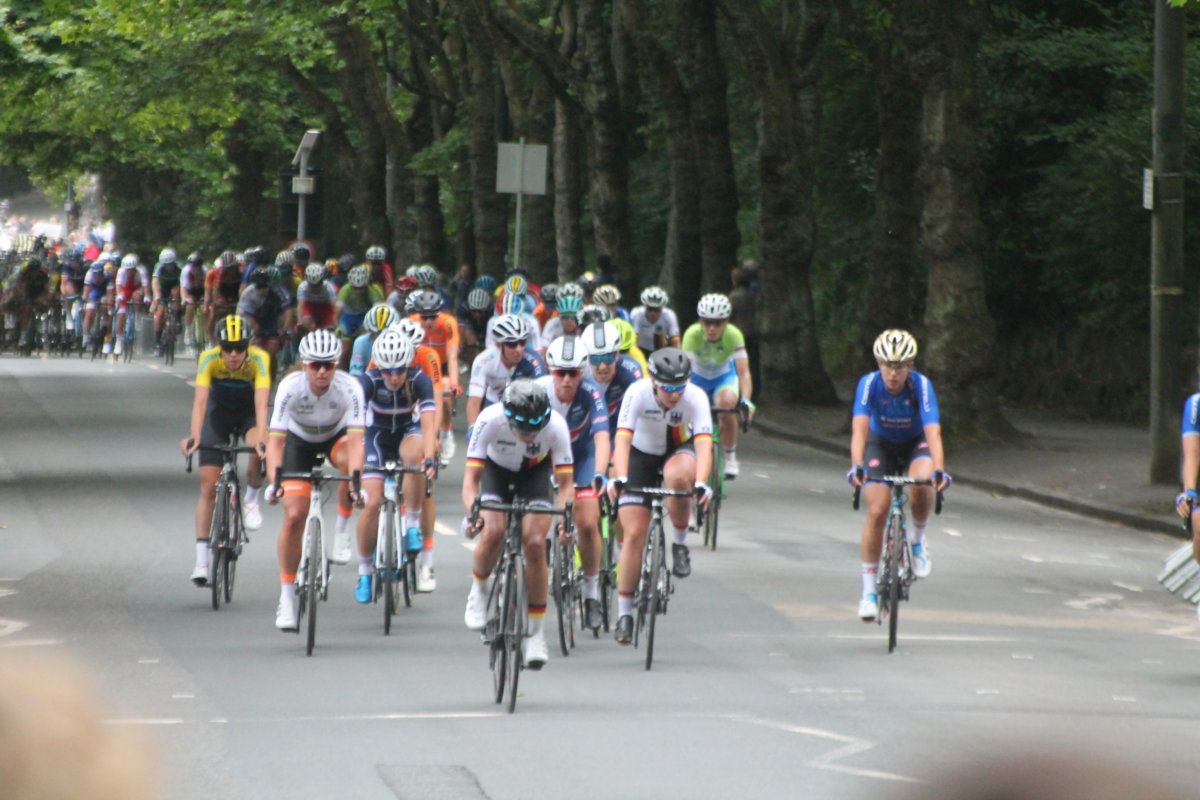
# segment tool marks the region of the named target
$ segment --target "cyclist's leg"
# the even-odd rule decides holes
[[[913,522],[922,532],[927,521],[934,501],[934,491],[932,486],[912,486],[910,494]],[[907,473],[911,478],[926,480],[932,477],[932,460],[928,445],[923,436],[912,447]]]
[[[431,555],[433,544],[433,522],[436,517],[426,509],[427,503],[432,503],[432,498],[425,498],[425,478],[423,474],[404,474],[403,479],[403,492],[405,503],[404,527],[406,536],[411,528],[421,532],[422,552],[428,549]],[[423,462],[423,441],[419,427],[414,426],[408,430],[399,445],[398,459],[405,465],[419,464]],[[426,537],[424,523],[428,517],[428,537]]]
[[[690,555],[686,542],[691,516],[692,499],[688,497],[669,497],[666,504],[669,518],[668,523],[671,540],[672,569],[674,576],[682,578],[689,576],[691,572]],[[693,444],[689,440],[669,455],[663,470],[665,488],[690,492],[696,483],[696,462]]]

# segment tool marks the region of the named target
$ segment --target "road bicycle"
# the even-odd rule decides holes
[[[222,460],[222,467],[215,488],[215,499],[208,540],[209,554],[209,569],[208,582],[211,589],[211,602],[213,610],[219,610],[222,600],[228,605],[232,600],[237,561],[245,544],[250,542],[246,534],[241,503],[242,490],[236,462],[238,454],[254,454],[256,448],[238,445],[238,435],[231,435],[227,445],[200,445],[196,450],[220,453]],[[193,454],[188,454],[186,461],[186,472],[192,473]]]
[[[182,328],[182,312],[180,300],[173,296],[168,299],[161,339],[162,354],[165,365],[173,365],[175,358],[177,337]]]
[[[486,620],[482,638],[489,651],[489,667],[493,676],[493,691],[496,704],[502,703],[507,692],[509,714],[515,711],[520,670],[523,666],[522,645],[527,629],[528,592],[523,543],[523,517],[528,514],[543,514],[561,517],[568,532],[573,533],[573,504],[567,503],[562,509],[528,505],[518,496],[511,503],[483,502],[476,498],[469,517],[473,527],[477,524],[479,512],[485,509],[508,514],[500,557],[489,588]]]
[[[616,527],[617,523],[616,507],[610,501],[607,491],[601,491],[599,501],[600,507],[601,563],[598,576],[600,601],[603,631],[609,632],[611,623],[610,616],[612,605],[617,594],[617,555],[616,551],[617,535]],[[594,638],[599,638],[599,630],[594,630]]]
[[[715,551],[717,544],[720,510],[727,492],[726,486],[724,449],[721,445],[718,422],[721,414],[736,414],[739,419],[739,424],[743,434],[749,430],[749,410],[747,406],[740,404],[733,409],[712,407],[713,422],[712,449],[712,465],[709,477],[709,486],[713,489],[703,526],[697,523],[697,528],[703,528],[703,545]]]
[[[910,588],[915,579],[912,569],[912,548],[907,536],[907,522],[904,508],[908,501],[905,486],[933,486],[933,481],[929,479],[918,479],[905,476],[884,476],[870,480],[890,486],[891,495],[890,505],[885,524],[882,555],[876,581],[876,590],[878,601],[877,623],[882,625],[884,617],[888,618],[888,653],[893,652],[897,642],[899,603],[909,599]],[[943,493],[939,491],[936,495],[935,514],[941,514],[943,502]],[[860,504],[861,487],[855,487],[853,506],[857,511]]]
[[[583,579],[582,569],[578,561],[578,548],[573,526],[570,532],[560,537],[551,532],[548,542],[549,551],[551,555],[551,594],[555,605],[560,648],[563,655],[567,657],[575,646],[575,620],[578,619],[581,631],[584,626]]]
[[[393,617],[398,609],[401,598],[405,607],[411,607],[416,584],[416,559],[403,545],[405,528],[403,523],[404,511],[402,488],[403,474],[424,474],[422,465],[405,465],[387,461],[381,471],[384,475],[383,501],[379,516],[374,568],[374,601],[384,600],[384,633],[389,636]],[[425,497],[430,496],[432,488],[431,481],[426,481]]]
[[[112,325],[112,316],[109,302],[97,303],[92,320],[92,325],[90,333],[91,353],[91,360],[95,360],[101,355],[104,342],[109,338]]]
[[[330,563],[325,546],[322,489],[325,483],[351,482],[355,494],[359,493],[361,485],[361,475],[356,471],[351,477],[324,472],[324,457],[319,457],[310,472],[283,472],[282,468],[277,468],[274,485],[280,488],[285,480],[302,480],[310,483],[310,505],[305,524],[296,587],[298,600],[297,633],[307,617],[306,655],[311,656],[316,642],[317,602],[327,600],[330,574]]]

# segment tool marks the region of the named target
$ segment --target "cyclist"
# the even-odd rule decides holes
[[[449,311],[452,307],[451,301],[448,295],[440,285],[440,277],[436,268],[429,264],[421,264],[414,270],[413,277],[419,290],[433,292],[439,299],[441,304],[438,310]]]
[[[646,356],[642,349],[637,345],[637,337],[632,324],[622,318],[615,318],[610,321],[616,326],[619,333],[619,348],[621,353],[634,359],[644,371],[649,367]]]
[[[291,248],[292,261],[294,281],[298,285],[305,277],[307,269],[311,262],[311,252],[307,245],[300,243],[296,243]]]
[[[484,289],[474,288],[467,293],[466,301],[457,311],[458,322],[460,333],[462,357],[464,361],[470,362],[481,351],[485,339],[488,321],[490,320],[493,306],[490,295]]]
[[[691,325],[684,334],[682,348],[692,360],[694,371],[690,380],[703,388],[715,407],[732,410],[741,404],[752,412],[754,407],[751,403],[753,387],[742,332],[729,322],[732,307],[728,298],[721,294],[708,294],[701,297],[697,307],[699,321]],[[735,479],[739,473],[739,465],[736,456],[738,421],[734,414],[720,414],[718,422],[721,445],[724,449],[726,479]]]
[[[190,337],[192,330],[197,307],[203,303],[205,291],[205,272],[203,268],[203,260],[198,252],[193,252],[187,257],[186,262],[180,273],[180,283],[184,310],[185,330]],[[193,346],[201,347],[206,343],[190,342]]]
[[[852,466],[847,478],[853,486],[864,486],[868,514],[861,535],[861,561],[862,593],[858,616],[865,622],[872,622],[879,612],[876,585],[884,526],[890,500],[890,488],[876,480],[882,476],[906,474],[916,479],[932,479],[936,486],[913,486],[911,491],[913,526],[910,536],[913,574],[920,579],[930,575],[931,565],[926,538],[926,525],[934,500],[934,490],[941,491],[949,487],[952,478],[945,471],[939,411],[934,388],[928,378],[912,369],[918,350],[916,340],[906,330],[890,329],[877,336],[872,350],[880,369],[863,376],[858,383],[853,408],[851,447]]]
[[[292,303],[290,295],[280,284],[282,276],[277,268],[273,267],[257,267],[250,278],[250,283],[243,292],[237,306],[237,313],[248,320],[253,328],[254,338],[274,362],[280,347],[281,336],[287,328],[287,319]]]
[[[563,335],[578,336],[583,331],[579,321],[579,314],[583,308],[582,289],[576,284],[569,283],[563,285],[557,293],[555,304],[555,314],[547,322],[542,331],[542,341],[547,344]]]
[[[607,411],[600,388],[582,374],[589,358],[582,341],[576,337],[560,337],[551,343],[546,354],[546,362],[551,374],[534,381],[546,390],[552,407],[566,421],[571,443],[574,471],[575,493],[574,517],[579,535],[579,547],[583,575],[584,627],[597,630],[603,622],[599,597],[599,574],[601,554],[598,495],[605,485],[610,453],[610,441]]]
[[[493,328],[497,344],[485,350],[475,359],[472,365],[467,404],[468,443],[471,439],[471,428],[484,408],[499,401],[506,386],[513,380],[520,378],[535,378],[547,375],[544,363],[539,355],[525,346],[529,335],[529,323],[524,317],[510,314],[495,318],[496,323]]]
[[[15,275],[15,279],[8,291],[4,304],[5,310],[16,314],[19,334],[23,337],[20,345],[32,347],[33,321],[36,315],[45,311],[49,307],[50,299],[51,277],[39,258],[31,257]]]
[[[318,263],[307,265],[304,272],[304,280],[297,289],[298,319],[296,332],[298,337],[319,329],[330,329],[334,326],[336,300],[338,292],[333,283],[328,280],[328,272],[324,265]]]
[[[610,498],[618,504],[619,519],[625,536],[619,559],[618,582],[618,618],[614,636],[618,644],[629,645],[633,634],[633,611],[644,546],[650,519],[650,499],[633,491],[622,492],[623,487],[653,487],[662,484],[671,489],[694,491],[701,505],[707,505],[711,490],[703,479],[711,471],[712,423],[709,401],[701,389],[689,381],[693,369],[687,354],[676,348],[662,348],[651,355],[650,377],[634,383],[623,398],[615,438]],[[672,573],[681,579],[691,574],[690,555],[686,542],[691,512],[691,498],[672,498],[666,502],[673,534]]]
[[[322,454],[343,474],[360,475],[364,464],[364,434],[366,419],[362,388],[356,380],[337,368],[342,348],[339,338],[332,331],[318,330],[306,335],[299,345],[299,357],[305,368],[285,377],[280,383],[276,395],[267,453],[268,475],[273,482],[267,489],[267,501],[275,505],[282,497],[284,505],[284,520],[278,540],[281,592],[275,623],[280,630],[296,630],[298,619],[295,586],[311,489],[309,480],[288,479],[280,486],[274,484],[278,471],[293,473],[310,471]],[[341,565],[348,562],[351,550],[348,523],[351,510],[349,501],[357,503],[360,499],[352,489],[339,497],[338,523],[330,560]]]
[[[136,315],[138,306],[146,296],[148,285],[145,268],[141,265],[136,254],[127,254],[122,259],[114,281],[116,302],[116,318],[114,331],[115,345],[115,353],[118,357],[123,354],[126,324],[131,313]]]
[[[527,308],[527,296],[522,294],[510,294],[506,293],[501,296],[499,304],[500,311],[498,315],[489,320],[485,337],[485,346],[489,348],[495,345],[494,329],[499,319],[506,315],[515,315],[526,321],[528,333],[526,340],[527,350],[540,352],[542,349],[540,332],[541,326],[534,315],[521,309]]]
[[[154,318],[155,346],[155,355],[161,355],[161,342],[167,309],[170,302],[178,303],[180,299],[180,289],[182,269],[178,263],[175,251],[169,247],[162,250],[153,271],[151,282],[153,301],[151,305],[151,312]]]
[[[201,353],[199,357],[189,434],[179,445],[185,456],[192,454],[201,446],[222,446],[228,444],[231,434],[244,435],[248,445],[257,450],[249,459],[246,485],[243,498],[243,519],[247,530],[258,530],[263,523],[257,495],[262,484],[261,459],[266,450],[270,380],[269,356],[264,350],[250,345],[248,322],[244,317],[229,315],[215,325],[219,345]],[[193,584],[202,587],[207,584],[209,560],[209,536],[215,501],[215,490],[223,463],[220,453],[202,450],[199,454],[200,470],[200,493],[195,513],[196,561],[191,577]]]
[[[532,507],[550,508],[551,468],[557,483],[557,500],[561,506],[575,498],[571,446],[566,421],[552,409],[546,390],[530,380],[516,380],[505,388],[502,400],[479,415],[476,431],[470,440],[462,489],[462,502],[469,512],[477,497],[484,502],[511,503],[516,496]],[[526,668],[540,670],[549,658],[543,630],[548,587],[546,541],[550,526],[550,517],[541,513],[524,516],[522,533],[528,596],[528,630],[522,648]],[[481,511],[477,528],[464,528],[468,538],[483,530],[474,552],[472,582],[463,616],[469,630],[482,630],[486,622],[487,581],[498,560],[505,533],[505,518],[501,512]]]
[[[374,306],[370,309],[364,319],[365,332],[354,341],[349,367],[349,371],[352,376],[358,376],[366,372],[372,359],[373,345],[380,333],[393,326],[400,318],[393,308],[385,302]]]
[[[79,301],[85,290],[85,281],[88,270],[84,260],[82,245],[76,245],[71,251],[62,272],[60,290],[63,300],[65,330],[74,336],[76,345],[82,335],[81,315],[80,310],[82,305]]]
[[[608,310],[610,319],[621,319],[628,322],[630,318],[629,312],[619,305],[622,296],[618,288],[611,284],[605,284],[596,288],[593,293],[593,303],[604,307]]]
[[[236,252],[226,249],[206,276],[206,303],[205,312],[208,319],[208,333],[210,342],[213,338],[216,321],[235,311],[241,288],[241,269]]]
[[[631,312],[630,321],[637,335],[637,343],[643,352],[652,352],[666,346],[679,347],[681,339],[680,327],[675,312],[668,307],[669,298],[666,292],[658,286],[652,286],[645,289],[640,296],[641,304]]]
[[[437,353],[445,386],[444,394],[439,399],[439,440],[442,457],[447,461],[455,455],[455,442],[452,429],[453,408],[456,396],[461,392],[459,381],[459,355],[460,343],[457,321],[454,315],[443,310],[444,298],[432,289],[425,289],[412,296],[416,313],[410,318],[420,323],[425,333],[424,344],[432,348]],[[425,267],[418,269],[418,281],[421,281],[421,272]]]
[[[426,481],[433,481],[437,476],[436,447],[436,401],[431,380],[413,363],[414,346],[398,329],[390,328],[379,335],[372,347],[373,367],[357,377],[366,399],[368,423],[365,440],[364,509],[358,521],[357,536],[359,559],[359,576],[354,598],[361,604],[371,603],[373,597],[372,584],[379,512],[383,497],[383,474],[378,470],[391,460],[406,464],[423,463],[425,475],[407,474],[403,477],[405,548],[412,558],[423,550],[420,516]]]
[[[110,304],[109,293],[111,279],[105,268],[108,262],[105,257],[101,256],[91,264],[84,279],[85,309],[83,327],[83,345],[85,350],[91,345],[92,328],[97,306],[103,305],[107,308]],[[96,331],[96,336],[104,337],[107,331]],[[106,342],[106,354],[108,346]]]
[[[369,283],[370,271],[366,265],[360,265],[351,269],[347,276],[347,284],[338,292],[337,301],[338,334],[343,341],[343,361],[348,364],[351,344],[363,331],[363,321],[368,310],[373,306],[384,301],[384,295],[378,287]]]
[[[365,254],[367,265],[370,271],[370,282],[380,288],[386,298],[392,293],[394,282],[394,273],[392,265],[386,261],[386,249],[378,244],[368,247]]]
[[[620,334],[614,322],[591,324],[583,331],[582,338],[589,355],[589,377],[602,391],[608,412],[610,431],[615,432],[617,428],[617,418],[622,400],[630,386],[644,377],[644,372],[635,359],[619,352]]]

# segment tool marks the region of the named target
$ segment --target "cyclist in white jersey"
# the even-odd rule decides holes
[[[669,298],[666,292],[658,286],[650,286],[642,292],[640,298],[642,305],[637,307],[631,312],[630,321],[637,337],[637,345],[644,353],[650,353],[663,347],[680,347],[681,330],[675,312],[667,306]]]
[[[511,380],[524,377],[535,378],[546,374],[544,363],[538,353],[527,347],[528,323],[524,318],[516,315],[502,315],[496,319],[496,344],[490,346],[476,357],[472,365],[468,390],[467,421],[469,426],[473,425],[482,409],[499,401],[502,393]]]
[[[284,504],[284,521],[278,541],[281,593],[275,626],[283,631],[297,628],[296,572],[300,561],[303,529],[309,506],[310,481],[289,478],[280,485],[279,473],[309,472],[322,454],[341,473],[360,476],[364,465],[365,402],[360,384],[348,374],[337,369],[342,343],[332,331],[318,330],[305,336],[299,347],[299,357],[305,366],[302,371],[288,375],[279,384],[270,426],[267,459],[268,477],[273,481],[266,494],[269,503],[276,504],[282,496]],[[350,535],[348,525],[353,503],[361,503],[361,497],[345,484],[339,494],[339,517],[331,561],[344,564],[350,559]]]
[[[557,500],[561,505],[574,500],[573,460],[569,433],[564,418],[552,410],[545,389],[528,380],[516,380],[506,388],[502,401],[484,410],[477,420],[469,445],[461,498],[468,513],[477,497],[484,501],[510,503],[516,495],[532,506],[551,507],[550,480],[552,467],[557,484]],[[548,654],[543,631],[548,586],[545,543],[549,530],[550,516],[534,513],[523,518],[523,547],[527,572],[529,626],[522,650],[526,667],[538,670],[546,663]],[[505,517],[501,512],[481,511],[479,523],[483,533],[474,551],[473,578],[464,614],[465,625],[472,630],[481,630],[486,622],[487,582],[498,559],[505,528]],[[464,519],[464,533],[471,538],[481,529],[468,527]]]
[[[487,323],[485,331],[485,345],[489,348],[495,346],[497,339],[495,331],[498,323],[506,315],[517,315],[526,322],[528,329],[526,336],[526,348],[532,352],[541,352],[544,348],[541,332],[541,325],[533,314],[525,310],[526,295],[505,293],[500,302],[500,314],[492,317]]]
[[[634,600],[650,516],[650,499],[633,491],[621,492],[624,487],[664,487],[680,490],[694,490],[701,504],[706,506],[712,489],[700,478],[709,474],[712,458],[712,420],[708,399],[703,390],[689,382],[691,363],[686,354],[676,348],[662,348],[651,355],[649,362],[650,378],[636,381],[625,393],[619,413],[615,439],[610,497],[619,504],[619,517],[624,534],[618,573],[618,619],[613,636],[621,646],[632,642]],[[667,506],[674,540],[672,547],[673,574],[682,579],[691,573],[690,554],[685,543],[691,514],[690,498],[668,498]]]

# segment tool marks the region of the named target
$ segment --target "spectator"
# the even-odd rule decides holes
[[[761,361],[759,351],[759,333],[757,321],[757,307],[759,287],[757,264],[753,261],[747,260],[739,267],[734,269],[732,277],[734,287],[729,296],[732,307],[730,322],[742,331],[750,364],[752,384],[755,388],[763,386],[761,375]]]

